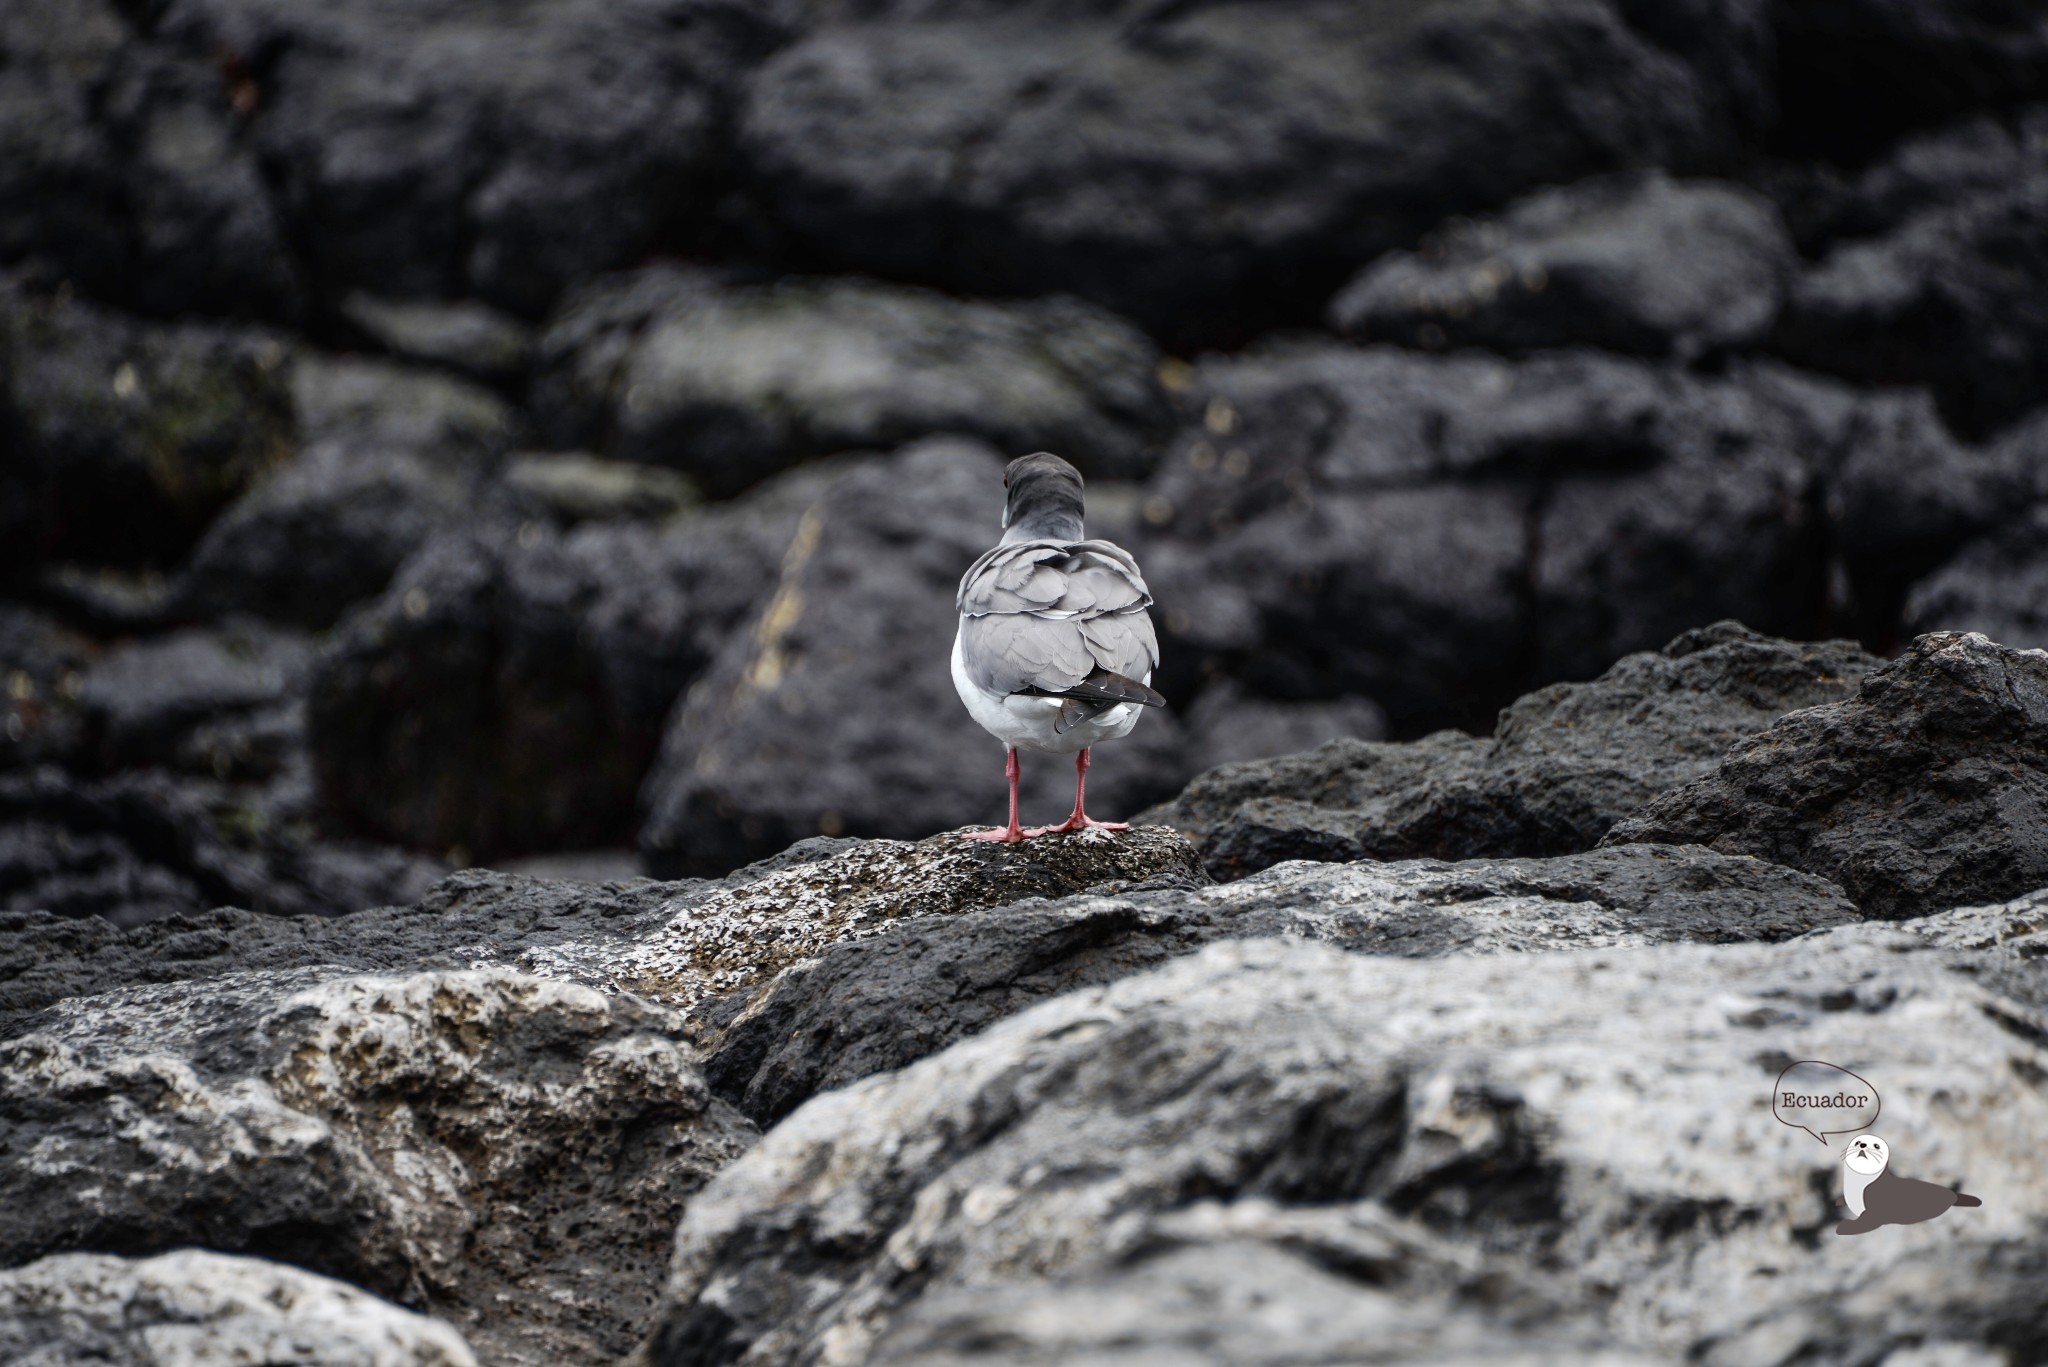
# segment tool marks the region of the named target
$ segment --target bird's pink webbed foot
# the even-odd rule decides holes
[[[1129,823],[1100,821],[1087,816],[1085,812],[1085,775],[1091,763],[1089,749],[1083,749],[1076,756],[1077,785],[1075,809],[1063,823],[1030,829],[1023,832],[1025,838],[1095,829],[1117,832],[1130,830]]]

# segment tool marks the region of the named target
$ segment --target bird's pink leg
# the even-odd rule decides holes
[[[1034,832],[1027,833],[1021,828],[1019,820],[1019,795],[1020,767],[1016,748],[1011,746],[1007,751],[1006,772],[1010,789],[1009,822],[1006,828],[997,828],[962,833],[961,839],[1009,843],[1018,843]]]
[[[1058,825],[1035,828],[1023,833],[1028,837],[1094,828],[1112,831],[1122,831],[1130,829],[1128,823],[1096,821],[1085,814],[1085,777],[1091,762],[1089,749],[1083,748],[1076,757],[1077,786],[1074,810],[1066,821]]]

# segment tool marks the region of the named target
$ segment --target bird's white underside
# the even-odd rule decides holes
[[[1125,703],[1109,709],[1092,720],[1077,724],[1063,734],[1054,730],[1060,699],[1022,694],[1002,694],[981,687],[973,682],[965,670],[960,636],[957,632],[951,655],[951,673],[959,696],[975,721],[1005,746],[1051,753],[1069,754],[1130,733],[1144,709],[1141,705]],[[1139,682],[1150,683],[1150,672]]]

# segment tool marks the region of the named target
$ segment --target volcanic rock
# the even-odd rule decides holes
[[[60,1003],[15,1026],[0,1052],[0,1184],[10,1213],[0,1251],[10,1264],[75,1248],[140,1255],[194,1243],[285,1260],[454,1319],[491,1360],[518,1365],[598,1360],[624,1352],[643,1326],[670,1232],[684,1199],[753,1138],[748,1125],[707,1094],[674,1013],[648,1003],[498,970],[354,978],[300,969],[114,992]]]
[[[1867,915],[1898,918],[2015,895],[2048,885],[2048,652],[2016,650],[1975,634],[1940,632],[1918,637],[1900,658],[1864,676],[1853,697],[1792,713],[1737,744],[1708,772],[1663,795],[1607,832],[1605,845],[1639,841],[1695,843],[1728,853],[1750,854],[1827,877],[1845,889]]]
[[[1412,743],[1337,741],[1302,755],[1222,767],[1198,777],[1179,797],[1141,818],[1175,826],[1199,845],[1212,876],[1232,879],[1288,859],[1469,858],[1569,853],[1592,848],[1613,824],[1658,794],[1708,772],[1728,747],[1789,712],[1849,697],[1858,678],[1881,663],[1848,642],[1800,643],[1770,639],[1728,621],[1679,636],[1661,651],[1629,655],[1592,683],[1555,684],[1525,696],[1503,711],[1490,741],[1446,731]]]
[[[698,1009],[706,1030],[706,1079],[759,1123],[770,1126],[812,1096],[915,1061],[1047,998],[1131,976],[1220,939],[1279,938],[1315,940],[1356,952],[1414,957],[1629,946],[1671,941],[1775,940],[1860,919],[1853,905],[1830,883],[1756,860],[1730,858],[1687,847],[1631,847],[1549,859],[1287,864],[1219,887],[1195,888],[1157,875],[1136,886],[908,922],[876,937],[841,941],[749,991],[733,992]]]
[[[1792,244],[1774,206],[1756,193],[1716,182],[1683,182],[1652,172],[1596,180],[1540,192],[1513,205],[1496,220],[1454,221],[1416,252],[1390,252],[1360,274],[1331,302],[1330,319],[1339,330],[1359,338],[1434,348],[1473,345],[1510,353],[1575,344],[1681,359],[1755,344],[1769,332],[1797,267]]]
[[[617,458],[679,467],[715,494],[728,494],[807,457],[853,449],[887,448],[944,431],[977,436],[1014,455],[1051,448],[1092,476],[1132,478],[1144,473],[1169,416],[1154,374],[1159,357],[1148,339],[1122,320],[1074,299],[1055,298],[1009,303],[952,300],[930,291],[857,280],[792,281],[750,285],[707,274],[657,268],[598,282],[573,297],[542,340],[536,402],[546,433],[560,445],[591,445]]]
[[[659,1367],[716,1357],[774,1365],[893,1352],[915,1361],[1048,1361],[1075,1343],[1074,1361],[1126,1362],[1193,1333],[1172,1316],[1201,1262],[1268,1263],[1255,1282],[1278,1298],[1258,1311],[1271,1344],[1256,1361],[1299,1360],[1320,1333],[1342,1338],[1332,1355],[1374,1361],[1376,1331],[1392,1326],[1397,1360],[1433,1359],[1511,1326],[1530,1341],[1721,1364],[1783,1359],[1804,1344],[1830,1344],[1829,1361],[1873,1360],[1939,1332],[1982,1356],[2043,1341],[2038,1226],[2048,1213],[2039,1144],[2048,1098],[2011,1078],[2043,1074],[2048,995],[2012,949],[1938,949],[1908,930],[1854,925],[1775,945],[1664,945],[1407,961],[1266,940],[1217,944],[1138,977],[1056,998],[914,1065],[811,1100],[711,1182],[684,1214],[667,1300],[643,1357]],[[1853,1260],[1836,1255],[1839,1158],[1769,1112],[1772,1079],[1799,1058],[1852,1059],[1885,1090],[1885,1138],[1919,1178],[1996,1196],[1943,1218],[1938,1270],[1915,1243],[1858,1244]],[[1335,1280],[1361,1289],[1360,1324],[1317,1322]],[[1006,1325],[1022,1338],[975,1339],[962,1324]],[[1985,908],[1980,930],[2006,926],[2005,909]]]
[[[475,1367],[476,1360],[459,1335],[445,1324],[392,1307],[353,1287],[266,1260],[186,1249],[140,1260],[86,1253],[54,1255],[0,1274],[0,1351],[12,1362],[49,1367],[181,1367],[186,1363],[289,1362],[301,1367]]]
[[[771,58],[752,81],[737,117],[740,167],[777,221],[828,262],[978,293],[1073,292],[1128,314],[1155,331],[1210,340],[1280,318],[1305,319],[1347,271],[1455,213],[1487,210],[1539,185],[1632,166],[1686,167],[1729,147],[1769,99],[1759,83],[1769,39],[1755,5],[1712,1],[1680,8],[1580,0],[1535,3],[1419,4],[1388,12],[1292,1],[1251,11],[1231,6],[1108,6],[848,5],[829,7],[819,28]],[[1544,138],[1503,136],[1503,130],[1544,128]]]

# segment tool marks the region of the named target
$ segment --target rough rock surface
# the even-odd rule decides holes
[[[665,875],[719,873],[813,833],[916,837],[974,820],[999,825],[1008,805],[1001,744],[976,725],[959,702],[946,664],[958,621],[955,593],[961,573],[1000,536],[1002,460],[979,443],[937,438],[856,468],[820,492],[790,535],[772,591],[749,625],[729,638],[675,711],[646,784],[640,847],[652,871]],[[1170,792],[1184,778],[1178,725],[1170,715],[1147,715],[1132,734],[1095,754],[1088,792],[1100,818],[1116,820]],[[1064,756],[1025,755],[1023,800],[1034,824],[1071,811],[1073,766]]]
[[[1385,11],[1293,1],[1260,7],[1107,5],[1079,13],[1065,6],[847,5],[829,7],[826,24],[770,59],[749,88],[737,119],[742,170],[780,222],[828,261],[992,294],[1069,290],[1126,312],[1154,329],[1212,332],[1223,319],[1266,320],[1453,212],[1489,209],[1537,185],[1634,165],[1686,166],[1727,147],[1767,96],[1758,88],[1766,37],[1754,5],[1706,2],[1676,10],[1600,2],[1420,4]],[[1503,137],[1504,130],[1541,127],[1544,138]]]
[[[1774,640],[1727,622],[1681,635],[1661,650],[1627,656],[1595,681],[1539,689],[1506,708],[1490,741],[1449,732],[1406,743],[1339,741],[1305,754],[1226,766],[1201,775],[1170,803],[1146,812],[1144,819],[1172,825],[1198,843],[1213,877],[1234,878],[1287,859],[1446,858],[1560,854],[1592,848],[1613,824],[1661,792],[1706,773],[1730,745],[1796,709],[1843,700],[1879,661],[1848,642],[1802,643]]]
[[[125,989],[48,1007],[0,1046],[0,1187],[10,1214],[0,1245],[8,1263],[79,1248],[143,1255],[190,1243],[288,1260],[453,1319],[491,1361],[519,1364],[594,1361],[626,1351],[643,1327],[669,1232],[685,1198],[754,1138],[748,1124],[707,1093],[673,1011],[500,969],[346,978],[301,969]]]
[[[1056,298],[1006,303],[951,299],[930,291],[858,280],[789,281],[751,285],[665,267],[601,281],[571,299],[542,340],[535,402],[547,436],[562,446],[588,445],[616,458],[680,467],[715,494],[727,494],[805,458],[846,450],[890,448],[943,431],[976,436],[1013,455],[1041,449],[1059,451],[1090,476],[1132,478],[1144,474],[1168,419],[1153,345],[1126,321],[1076,300]]]
[[[839,941],[813,959],[792,965],[754,991],[733,991],[703,1008],[707,1080],[764,1127],[819,1093],[916,1061],[1048,997],[1121,979],[1221,939],[1281,937],[1319,941],[1357,952],[1415,957],[1631,946],[1670,941],[1775,940],[1860,919],[1854,905],[1826,881],[1751,859],[1724,857],[1693,848],[1644,846],[1539,860],[1290,863],[1223,886],[1195,889],[1156,876],[1133,888],[1026,902],[892,927],[887,935]]]
[[[260,1259],[188,1249],[136,1260],[91,1253],[59,1254],[0,1273],[0,1356],[27,1367],[195,1367],[199,1364],[288,1363],[295,1367],[476,1367],[476,1359],[460,1335],[443,1323],[381,1303],[355,1287]]]
[[[1110,884],[1198,885],[1204,880],[1191,849],[1174,833],[1153,827],[1116,839],[1047,839],[1004,850],[943,835],[913,844],[813,837],[717,881],[579,883],[473,869],[449,876],[409,905],[379,907],[336,918],[284,918],[225,908],[120,930],[99,919],[62,919],[43,913],[0,913],[0,1017],[39,1010],[67,997],[246,973],[318,968],[356,972],[500,964],[615,991],[626,954],[647,945],[635,971],[673,1002],[693,1007],[716,957],[730,966],[751,952],[763,971],[824,948],[839,934],[867,934],[919,916],[958,914],[1031,897],[1059,897]]]
[[[1604,842],[1700,843],[1723,852],[1749,854],[1819,874],[1841,885],[1869,916],[1904,917],[2019,894],[2048,884],[2048,652],[2016,650],[1977,635],[1943,632],[1917,638],[1902,657],[1865,676],[1851,699],[1790,714],[1733,747],[1711,771],[1662,796],[1609,830]]]
[[[1266,940],[1215,945],[1144,975],[1056,999],[908,1068],[817,1098],[782,1122],[694,1199],[680,1229],[668,1300],[643,1358],[660,1367],[712,1360],[774,1364],[861,1360],[1134,1362],[1225,1318],[1204,1314],[1190,1330],[1174,1311],[1205,1291],[1230,1295],[1218,1268],[1260,1264],[1268,1334],[1347,1360],[1440,1360],[1511,1331],[1535,1351],[1558,1344],[1712,1363],[1875,1361],[1938,1334],[1977,1361],[2036,1354],[2048,1336],[2038,1291],[2048,1207],[2043,983],[2014,938],[1987,950],[1938,949],[1910,930],[1856,925],[1777,945],[1668,945],[1410,962]],[[1840,1240],[1839,1157],[1770,1114],[1772,1080],[1795,1058],[1843,1060],[1884,1089],[1884,1133],[1902,1170],[1985,1197],[1902,1240]],[[1356,1320],[1318,1320],[1335,1280],[1357,1298]],[[2009,910],[1987,907],[1973,917],[1980,940],[2011,930]]]
[[[630,844],[637,826],[635,798],[673,704],[765,594],[800,518],[828,477],[806,470],[745,500],[671,525],[597,524],[559,534],[541,522],[443,535],[412,558],[380,598],[358,610],[335,632],[317,664],[309,710],[312,753],[322,797],[339,822],[366,833],[440,851],[458,842],[478,858],[582,844]]]
[[[1593,351],[1552,351],[1517,362],[1470,352],[1447,356],[1299,341],[1202,361],[1184,392],[1195,416],[1148,488],[1144,515],[1157,527],[1142,560],[1163,614],[1163,656],[1171,671],[1217,669],[1273,696],[1320,696],[1353,691],[1382,704],[1397,735],[1446,725],[1481,726],[1505,697],[1552,679],[1592,677],[1626,651],[1651,648],[1688,628],[1728,615],[1785,636],[1811,635],[1825,597],[1826,546],[1814,493],[1832,444],[1825,404],[1807,386],[1748,369],[1711,379]]]
[[[1677,182],[1654,172],[1590,181],[1544,191],[1516,203],[1497,219],[1455,223],[1416,252],[1389,252],[1360,274],[1331,302],[1330,319],[1339,330],[1359,338],[1432,348],[1478,346],[1511,353],[1564,345],[1593,345],[1630,353],[1688,358],[1755,344],[1768,335],[1797,266],[1791,239],[1775,208],[1762,196],[1717,182]]]

